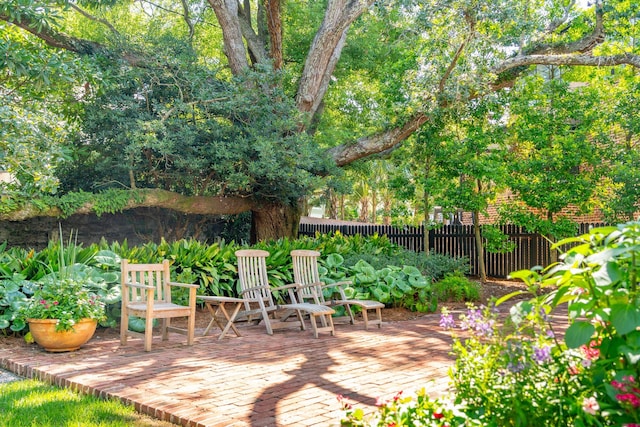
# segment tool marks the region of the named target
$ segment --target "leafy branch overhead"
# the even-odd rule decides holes
[[[325,177],[340,177],[340,169],[401,147],[414,135],[439,120],[444,111],[514,86],[518,80],[535,72],[535,66],[640,67],[640,56],[634,43],[637,5],[618,1],[598,2],[584,10],[574,1],[541,5],[519,0],[493,0],[488,2],[397,0],[387,2],[336,0],[321,2],[269,0],[149,1],[83,1],[9,0],[0,3],[3,73],[0,82],[1,99],[0,121],[7,130],[0,143],[0,167],[16,175],[16,182],[3,187],[26,200],[33,195],[75,191],[99,192],[109,188],[156,188],[187,196],[218,197],[254,212],[267,204],[291,207],[325,183]],[[210,199],[208,213],[228,211],[219,199]],[[297,214],[275,209],[269,217],[295,218]],[[273,231],[276,238],[290,226]],[[38,140],[38,156],[30,150]],[[29,165],[28,172],[18,165]]]

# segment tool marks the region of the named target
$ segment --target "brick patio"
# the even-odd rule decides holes
[[[202,338],[202,329],[198,329],[196,343],[190,347],[184,345],[185,337],[173,333],[165,343],[155,338],[152,352],[144,353],[142,339],[131,339],[126,347],[121,347],[115,330],[99,330],[92,340],[78,351],[70,353],[46,353],[37,346],[22,344],[19,339],[0,342],[0,366],[24,377],[33,377],[103,397],[114,397],[134,405],[140,412],[185,426],[337,426],[342,413],[335,396],[342,395],[367,412],[374,412],[377,398],[390,398],[399,391],[409,394],[425,386],[433,396],[442,393],[448,385],[447,371],[452,362],[449,352],[451,340],[449,334],[438,327],[439,315],[432,314],[414,320],[385,323],[382,328],[365,331],[362,325],[336,324],[336,337],[325,334],[314,340],[311,331],[287,330],[268,336],[263,325],[241,325],[242,338],[230,333],[221,341],[217,341],[217,330]]]

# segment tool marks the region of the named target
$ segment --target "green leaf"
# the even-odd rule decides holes
[[[607,262],[604,267],[599,269],[598,271],[593,274],[593,278],[598,286],[606,286],[617,282],[621,280],[624,275],[621,270],[619,264],[614,262]]]
[[[496,301],[495,305],[498,306],[508,300],[519,295],[525,294],[528,292],[524,291],[516,291],[511,293],[510,293],[500,298]]]
[[[425,288],[429,284],[425,277],[421,275],[417,276],[409,276],[408,280],[411,285],[412,286],[416,288]]]
[[[414,276],[418,277],[422,276],[422,275],[419,269],[414,266],[409,266],[405,265],[402,269],[403,273],[407,274],[409,276]]]
[[[134,316],[130,316],[129,319],[128,326],[129,324],[129,329],[133,331],[142,333],[145,332],[145,319],[139,318]],[[157,319],[153,319],[153,326],[157,325]]]
[[[340,266],[344,263],[344,259],[341,254],[335,253],[333,253],[328,255],[325,262],[327,267],[331,269],[334,269]]]
[[[618,334],[623,335],[630,333],[640,326],[640,310],[632,305],[628,304],[613,304],[611,310],[610,321],[615,328]]]
[[[569,326],[565,334],[565,342],[569,348],[577,348],[588,343],[592,337],[595,332],[595,327],[591,323],[582,321],[576,321]]]

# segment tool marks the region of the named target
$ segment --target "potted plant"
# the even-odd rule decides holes
[[[34,341],[49,351],[56,352],[71,351],[76,350],[93,336],[98,321],[105,317],[105,305],[95,293],[91,292],[87,286],[90,279],[83,274],[82,264],[75,264],[75,257],[78,244],[72,243],[71,238],[66,252],[61,238],[58,249],[58,260],[57,271],[52,271],[37,282],[37,286],[33,294],[20,309],[21,315],[29,325],[30,333]]]

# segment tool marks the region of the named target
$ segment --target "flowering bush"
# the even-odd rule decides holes
[[[97,296],[84,288],[82,282],[71,278],[60,278],[62,279],[42,283],[33,295],[21,309],[21,315],[27,319],[58,319],[56,330],[63,331],[71,330],[78,321],[86,318],[100,320],[105,317],[104,304]]]
[[[557,339],[551,323],[545,322],[547,315],[543,309],[528,302],[514,306],[506,323],[498,327],[497,310],[493,308],[469,306],[468,311],[460,316],[459,327],[468,337],[454,339],[453,350],[456,360],[450,374],[455,392],[454,403],[464,411],[468,417],[485,426],[516,426],[525,425],[548,426],[571,425],[591,425],[592,415],[583,411],[584,402],[592,398],[588,368],[591,364],[591,353],[569,349]],[[450,328],[456,326],[453,317],[445,310],[441,318],[441,326]]]
[[[523,279],[534,298],[511,306],[505,322],[500,323],[496,307],[522,292],[506,296],[490,307],[470,307],[457,321],[452,314],[443,309],[440,325],[448,329],[459,327],[461,332],[454,339],[453,350],[456,360],[450,374],[455,394],[446,399],[432,400],[418,394],[418,400],[397,400],[380,408],[377,419],[368,420],[357,410],[345,408],[347,416],[342,425],[411,426],[415,425],[432,426],[527,426],[607,426],[640,427],[640,237],[640,222],[632,222],[618,226],[597,228],[585,235],[558,242],[554,248],[572,245],[559,262],[544,269],[535,269],[513,273],[511,277]],[[567,306],[569,323],[563,337],[555,328],[551,316],[559,306]],[[440,408],[450,408],[448,413]]]
[[[342,426],[349,427],[359,427],[373,425],[389,427],[412,426],[443,427],[469,425],[467,426],[478,425],[470,422],[465,424],[466,416],[452,405],[450,401],[443,399],[431,399],[427,394],[425,389],[421,389],[413,396],[402,396],[401,390],[390,400],[377,402],[378,413],[367,417],[362,409],[354,408],[348,401],[341,396],[337,396],[347,417],[342,420]]]

